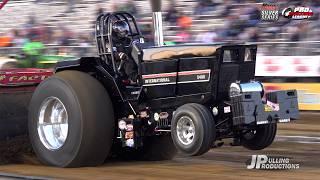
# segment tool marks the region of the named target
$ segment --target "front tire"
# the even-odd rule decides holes
[[[112,104],[109,96],[106,90],[101,83],[91,76],[83,72],[75,71],[64,71],[58,73],[42,82],[35,91],[31,100],[29,110],[29,118],[28,123],[29,135],[34,151],[41,162],[47,165],[63,167],[95,166],[103,163],[109,153],[112,143],[112,139],[114,135],[114,117]]]
[[[243,135],[241,139],[241,142],[244,147],[251,150],[261,150],[271,145],[276,135],[277,127],[277,123],[270,123],[272,124],[261,125],[257,126],[257,128]]]
[[[192,156],[196,156],[201,155],[209,151],[215,141],[216,133],[215,123],[212,115],[208,108],[200,104],[190,103],[191,104],[186,104],[180,107],[176,110],[172,119],[171,131],[171,135],[174,143],[178,150],[187,155]]]

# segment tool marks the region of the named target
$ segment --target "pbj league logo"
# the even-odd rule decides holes
[[[278,157],[263,155],[252,155],[252,158],[247,161],[247,169],[253,169],[272,170],[278,170],[299,169],[299,165],[300,164],[291,162],[291,159],[287,157]]]
[[[307,19],[313,16],[313,11],[308,7],[304,7],[300,6],[302,7],[290,7],[283,9],[282,14],[285,18],[299,20],[303,19]]]
[[[279,18],[279,8],[276,4],[270,3],[263,3],[263,5],[262,5],[260,10],[261,12],[260,17],[261,15],[261,20],[266,21],[277,21]]]

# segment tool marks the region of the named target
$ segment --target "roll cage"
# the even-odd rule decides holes
[[[132,39],[143,37],[138,27],[134,16],[129,13],[125,12],[115,12],[113,13],[105,13],[98,16],[97,19],[95,27],[95,36],[98,52],[98,54],[100,57],[106,64],[111,65],[116,74],[117,70],[114,56],[114,52],[113,50],[114,48],[112,39],[113,35],[112,29],[113,23],[119,20],[124,20],[129,26],[129,31],[130,29],[129,36]]]

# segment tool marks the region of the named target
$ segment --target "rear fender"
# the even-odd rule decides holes
[[[115,78],[111,75],[113,74],[112,70],[108,70],[99,63],[102,60],[98,57],[83,57],[81,58],[76,60],[62,61],[57,63],[55,70],[56,73],[61,71],[68,70],[75,70],[84,72],[92,74],[94,74],[94,77],[100,81],[104,86],[112,97],[117,97],[123,101],[125,101],[123,96],[117,83]]]

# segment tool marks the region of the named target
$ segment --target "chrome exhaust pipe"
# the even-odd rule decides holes
[[[155,46],[162,46],[164,45],[163,36],[163,24],[162,19],[161,4],[161,0],[150,0],[152,8],[153,16],[152,14],[153,28],[154,40]]]
[[[154,42],[156,46],[163,46],[164,42],[163,41],[163,29],[162,16],[162,12],[153,12],[152,20],[153,18],[153,20]]]

